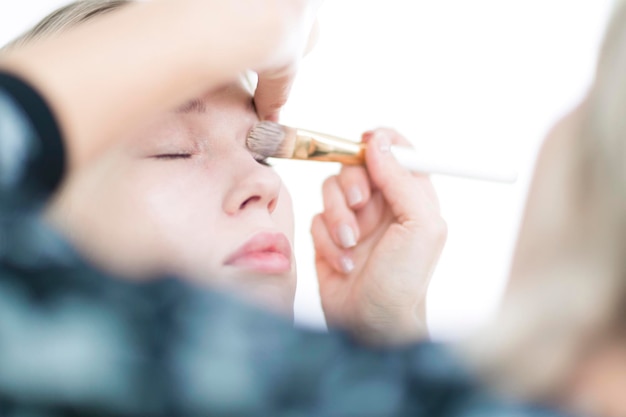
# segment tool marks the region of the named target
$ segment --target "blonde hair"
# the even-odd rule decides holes
[[[563,247],[560,258],[544,270],[520,277],[523,282],[507,295],[501,312],[492,323],[462,347],[461,352],[477,370],[502,391],[526,397],[548,396],[558,392],[560,385],[588,351],[607,340],[621,338],[626,332],[626,39],[626,1],[617,2],[600,53],[594,82],[585,101],[577,111],[579,118],[569,143],[570,149],[562,155],[566,180],[559,194],[564,208],[561,212],[563,226],[573,230],[567,234],[568,241],[559,242]]]
[[[45,38],[59,33],[67,29],[99,16],[109,13],[134,2],[131,0],[80,0],[71,3],[56,10],[47,16],[31,29],[6,45],[2,50],[7,50],[16,48],[41,38]]]

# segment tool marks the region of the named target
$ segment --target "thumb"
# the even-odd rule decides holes
[[[258,73],[258,82],[254,97],[254,101],[258,116],[262,120],[267,120],[275,122],[279,121],[280,111],[287,101],[289,97],[291,89],[295,80],[301,57],[298,56],[287,65],[280,68],[275,69]],[[313,25],[310,32],[307,44],[302,55],[308,55],[315,46],[318,40],[320,31],[319,22],[316,20]]]
[[[421,182],[429,182],[428,177],[411,173],[408,169],[401,166],[390,151],[391,145],[398,144],[406,145],[408,141],[394,131],[387,129],[378,129],[368,136],[366,152],[366,165],[373,185],[381,191],[392,212],[400,223],[414,222],[424,218],[428,218],[428,214],[422,211],[427,209],[421,200],[422,193]]]
[[[279,114],[281,109],[287,102],[296,74],[296,66],[292,65],[284,68],[278,71],[259,73],[258,82],[254,97],[254,101],[258,116],[262,120],[266,120],[278,122]]]

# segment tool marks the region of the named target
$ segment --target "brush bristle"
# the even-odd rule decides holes
[[[286,127],[274,122],[264,121],[255,125],[250,132],[247,139],[247,145],[249,150],[254,153],[264,157],[289,158],[293,155],[295,144],[295,136],[290,133],[291,128]]]

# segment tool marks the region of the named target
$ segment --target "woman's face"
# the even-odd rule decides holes
[[[250,153],[245,144],[249,130],[258,121],[250,93],[238,82],[166,114],[106,154],[95,164],[70,176],[50,211],[50,218],[95,262],[106,269],[131,277],[142,277],[157,273],[170,273],[233,290],[272,309],[292,314],[296,277],[293,253],[293,214],[290,196],[276,173]]]

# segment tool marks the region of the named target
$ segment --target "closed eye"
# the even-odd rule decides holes
[[[191,159],[192,155],[191,153],[171,153],[167,154],[161,154],[153,156],[153,158],[163,160],[187,159]]]

